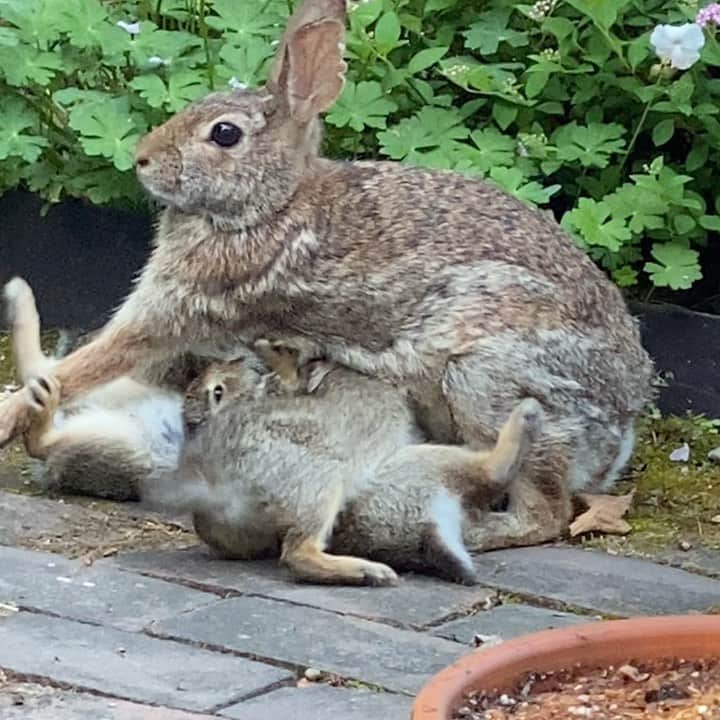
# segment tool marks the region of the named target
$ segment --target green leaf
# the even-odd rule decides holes
[[[220,50],[219,57],[225,63],[220,74],[228,80],[233,77],[238,81],[249,87],[255,87],[261,82],[266,61],[274,54],[274,49],[269,43],[258,37],[250,37],[239,47],[227,44]]]
[[[476,148],[464,145],[463,156],[471,159],[474,165],[484,174],[488,173],[493,167],[504,166],[512,166],[516,159],[516,141],[512,138],[499,132],[495,128],[491,127],[473,131],[470,137]]]
[[[528,44],[528,33],[516,31],[507,27],[511,13],[511,9],[497,9],[479,14],[477,21],[463,34],[466,39],[465,45],[468,49],[476,50],[482,55],[490,55],[496,53],[501,42],[506,42],[513,47],[522,47]]]
[[[98,0],[64,0],[54,4],[55,21],[58,30],[67,35],[71,44],[82,49],[101,46],[98,30],[106,26],[107,12]],[[113,30],[122,35],[129,36],[124,31],[114,26]]]
[[[4,27],[0,27],[0,47],[14,47],[18,45],[20,41],[17,32],[13,29]]]
[[[133,167],[133,158],[135,146],[140,136],[138,129],[129,114],[127,98],[119,98],[107,103],[93,103],[86,107],[80,106],[70,112],[70,126],[80,134],[80,142],[85,152],[92,157],[98,155],[112,160],[114,166],[121,171],[128,170]]]
[[[190,52],[201,47],[202,43],[200,38],[188,32],[180,30],[169,31],[157,29],[150,23],[141,23],[141,31],[132,43],[130,50],[133,57],[139,66],[146,66],[150,57],[158,57],[169,66]],[[246,44],[251,44],[256,40],[255,36],[246,40]],[[270,45],[266,41],[263,45]]]
[[[356,84],[351,81],[347,81],[342,94],[337,102],[326,116],[327,122],[338,127],[348,126],[359,133],[366,127],[385,129],[388,114],[397,110],[397,104],[387,96],[379,82],[369,81]]]
[[[397,160],[406,159],[413,160],[419,150],[451,146],[454,141],[460,140],[468,137],[470,131],[463,123],[462,116],[455,110],[424,106],[415,116],[403,120],[399,123],[377,134],[380,143],[381,153]]]
[[[650,53],[649,33],[644,33],[644,34],[636,38],[627,45],[627,56],[631,67],[634,71],[649,55]]]
[[[656,147],[663,145],[671,139],[675,130],[674,120],[671,117],[660,122],[653,128],[652,135],[653,142]]]
[[[58,40],[60,33],[56,26],[55,11],[60,4],[47,2],[43,0],[4,0],[0,5],[0,16],[4,22],[3,24],[8,23],[16,28],[15,33],[20,41],[41,50],[46,50],[50,44]]]
[[[578,231],[586,245],[603,247],[615,253],[633,237],[622,219],[618,218],[609,219],[612,211],[610,206],[604,201],[598,202],[589,198],[580,198],[577,207],[563,216],[562,223],[564,227]]]
[[[590,123],[586,126],[580,126],[574,121],[561,127],[553,133],[552,139],[557,148],[557,155],[559,159],[571,162],[579,161],[584,167],[606,167],[612,155],[619,153],[625,148],[625,141],[621,139],[626,130],[622,125],[616,124]]]
[[[353,5],[350,11],[350,18],[353,25],[357,24],[361,28],[366,28],[378,18],[383,8],[383,0],[366,0],[363,2],[359,2]]]
[[[26,131],[38,126],[38,116],[21,99],[12,95],[3,102],[0,112],[0,160],[4,160],[10,157],[19,157],[29,163],[34,163],[42,153],[42,149],[50,144],[46,138]]]
[[[653,284],[659,287],[669,287],[674,290],[689,289],[695,281],[702,278],[702,273],[698,261],[699,253],[681,244],[670,242],[666,243],[654,243],[650,252],[657,262],[649,262],[644,265],[644,270],[649,274]]]
[[[62,59],[60,54],[42,51],[32,47],[22,45],[15,48],[0,48],[0,74],[4,75],[8,85],[23,86],[33,84],[44,86],[49,84],[57,72],[62,69]]]
[[[718,232],[720,232],[720,216],[714,215],[704,215],[699,218],[699,223],[701,227],[707,230]]]
[[[173,113],[178,111],[194,100],[206,94],[208,89],[203,76],[199,71],[184,70],[171,75],[168,82],[168,96],[167,107]]]
[[[516,119],[518,112],[518,107],[500,101],[496,101],[493,105],[491,113],[494,120],[502,130],[506,130]]]
[[[525,84],[525,92],[528,98],[533,98],[539,95],[545,87],[550,77],[550,74],[545,72],[535,72],[530,74],[529,74]]]
[[[605,196],[604,201],[611,209],[613,216],[629,219],[629,228],[634,233],[641,233],[646,230],[657,230],[665,227],[665,220],[664,216],[670,209],[670,203],[664,198],[662,194],[630,183],[625,183],[613,193]]]
[[[411,74],[417,73],[430,67],[440,60],[448,51],[448,47],[435,47],[422,50],[413,56],[409,62],[408,69]]]
[[[694,230],[697,224],[695,220],[692,216],[685,214],[678,214],[673,219],[674,226],[679,235],[683,235],[687,234]]]
[[[375,25],[374,37],[377,50],[384,57],[399,45],[399,40],[401,33],[401,26],[399,18],[395,12],[385,12]]]
[[[607,31],[617,21],[618,13],[630,4],[630,0],[568,0],[569,4],[592,20],[597,25]]]
[[[213,0],[212,8],[216,15],[210,15],[206,18],[206,22],[209,27],[225,32],[232,43],[239,46],[246,40],[253,36],[260,36],[272,38],[277,37],[284,22],[272,5],[266,2],[238,2],[238,0]]]
[[[425,7],[425,12],[427,13],[445,10],[455,6],[458,2],[458,0],[427,0]]]
[[[685,169],[689,172],[694,172],[703,166],[706,162],[708,158],[710,148],[708,143],[702,138],[696,139],[695,144],[688,154],[685,164]]]
[[[495,183],[508,192],[525,201],[535,204],[544,204],[548,202],[551,196],[561,189],[561,185],[553,185],[548,187],[544,187],[539,183],[535,181],[525,182],[525,177],[522,171],[516,167],[511,168],[495,167],[490,172],[490,177]]]
[[[167,87],[161,78],[155,75],[147,75],[134,78],[128,85],[138,91],[140,96],[152,107],[157,108],[163,107],[168,101],[169,97]]]
[[[630,287],[637,284],[638,276],[637,271],[627,264],[612,271],[612,278],[619,287]]]

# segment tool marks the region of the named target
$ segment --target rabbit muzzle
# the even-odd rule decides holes
[[[158,140],[163,139],[155,132],[151,132],[142,139],[137,148],[135,161],[137,177],[148,192],[159,199],[168,201],[176,198],[182,171],[182,156],[178,149]]]

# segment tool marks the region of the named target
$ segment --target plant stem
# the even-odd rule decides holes
[[[645,105],[643,111],[621,161],[620,168],[622,171],[629,158],[630,154],[633,149],[646,120],[651,106],[655,102],[656,98],[654,95]],[[659,77],[654,84],[655,89],[659,85],[660,79]]]
[[[208,84],[212,91],[215,87],[214,66],[211,55],[207,27],[205,20],[206,8],[206,0],[200,0],[199,9],[199,18],[198,16],[200,34],[203,40],[204,49],[206,57]]]

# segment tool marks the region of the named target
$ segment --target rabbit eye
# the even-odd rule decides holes
[[[223,387],[220,385],[216,385],[212,391],[212,396],[215,402],[220,403],[223,397],[224,391]]]
[[[242,137],[242,130],[237,126],[231,123],[225,122],[219,122],[212,127],[210,139],[216,144],[221,147],[231,147],[237,144]]]

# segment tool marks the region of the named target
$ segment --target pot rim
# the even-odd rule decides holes
[[[466,691],[485,683],[500,689],[511,684],[526,672],[555,670],[579,662],[600,667],[619,662],[627,662],[636,656],[640,661],[672,656],[701,657],[710,654],[720,656],[720,615],[699,614],[643,617],[627,619],[598,621],[562,628],[546,630],[521,636],[487,649],[480,648],[440,671],[422,688],[413,705],[412,720],[449,720],[452,714],[461,704]]]

